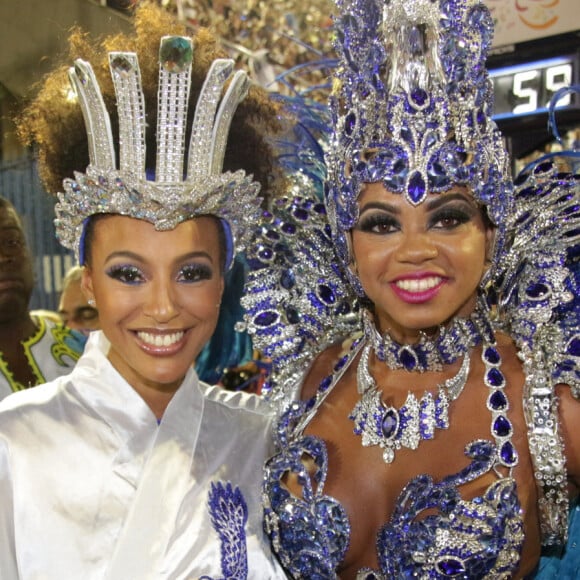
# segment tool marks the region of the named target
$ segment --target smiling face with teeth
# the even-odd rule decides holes
[[[383,333],[387,328],[394,338],[403,342],[416,342],[419,330],[428,330],[446,322],[456,315],[468,315],[475,305],[478,286],[486,267],[486,258],[493,242],[493,230],[465,187],[457,187],[440,194],[430,194],[423,203],[413,206],[401,195],[388,192],[380,182],[366,185],[358,200],[360,211],[359,221],[352,231],[353,266],[368,297],[373,303],[378,326]]]
[[[174,394],[187,371],[215,329],[223,287],[222,262],[222,240],[217,220],[211,217],[200,217],[183,222],[171,231],[158,231],[148,222],[125,216],[108,215],[97,218],[92,227],[83,282],[84,293],[95,300],[99,310],[101,327],[111,344],[108,358],[118,371],[146,400],[157,393]]]

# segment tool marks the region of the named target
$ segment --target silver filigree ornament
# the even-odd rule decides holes
[[[485,60],[492,40],[493,24],[489,11],[480,0],[337,0],[336,41],[339,63],[334,92],[330,101],[334,129],[333,142],[328,154],[329,178],[327,206],[340,259],[347,265],[351,261],[347,233],[358,221],[357,198],[364,184],[381,182],[387,190],[404,195],[409,204],[418,205],[424,201],[429,193],[441,193],[456,185],[466,185],[480,204],[486,207],[491,220],[498,228],[498,240],[495,248],[497,261],[504,251],[505,223],[512,211],[512,189],[509,159],[500,134],[492,118],[492,86],[485,67]],[[349,271],[350,280],[361,295],[362,289],[356,275]],[[493,268],[485,278],[494,276]]]
[[[157,143],[155,168],[146,166],[146,141],[147,117],[138,59],[136,53],[112,52],[109,56],[109,65],[117,99],[119,164],[116,164],[115,143],[109,115],[91,65],[79,58],[69,72],[70,80],[78,96],[86,126],[90,161],[85,173],[75,173],[75,179],[64,179],[64,191],[58,195],[55,224],[58,238],[65,247],[74,250],[82,264],[82,236],[87,218],[96,214],[117,214],[148,221],[158,230],[171,230],[184,220],[203,215],[214,215],[227,224],[235,252],[245,248],[260,215],[259,184],[241,170],[234,172],[222,172],[225,150],[231,122],[237,106],[246,96],[250,83],[244,71],[234,72],[234,61],[227,59],[218,59],[213,62],[207,75],[196,106],[187,153],[185,145],[193,55],[192,40],[186,37],[169,36],[161,38],[156,132]]]

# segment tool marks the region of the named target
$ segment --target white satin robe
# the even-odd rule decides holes
[[[225,578],[244,580],[244,553],[234,547],[247,545],[248,579],[285,579],[270,551],[267,538],[263,535],[260,496],[263,460],[271,449],[271,415],[266,403],[254,395],[234,393],[200,383],[192,368],[167,408],[160,426],[149,408],[106,359],[109,343],[101,332],[94,332],[71,375],[10,396],[0,403],[0,580],[121,580]],[[249,515],[243,531],[224,529],[224,537],[233,536],[234,544],[224,544],[212,525],[207,497],[212,484],[221,481],[240,487]],[[231,560],[222,562],[222,554],[234,554]]]

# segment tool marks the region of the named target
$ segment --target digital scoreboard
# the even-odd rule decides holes
[[[494,118],[499,120],[518,116],[544,112],[548,110],[553,95],[560,89],[579,83],[579,53],[541,60],[488,70],[494,86]],[[557,102],[556,110],[577,108],[579,102],[578,95],[567,93]]]

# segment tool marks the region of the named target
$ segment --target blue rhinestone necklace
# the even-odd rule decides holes
[[[463,362],[457,374],[438,386],[438,392],[436,396],[427,391],[419,401],[410,391],[403,406],[399,409],[385,404],[381,396],[381,391],[370,373],[369,364],[369,354],[372,346],[368,343],[363,350],[357,370],[357,381],[360,398],[348,418],[355,422],[354,433],[362,437],[362,445],[366,447],[378,445],[383,449],[383,460],[388,464],[394,460],[396,451],[402,448],[416,449],[421,441],[433,439],[436,429],[447,429],[449,425],[449,405],[461,394],[466,383],[470,368],[470,357],[468,352],[463,358]]]
[[[377,330],[372,319],[371,312],[363,311],[363,321],[365,335],[372,345],[378,359],[392,369],[401,369],[420,372],[431,371],[441,371],[444,364],[451,364],[467,353],[472,348],[480,344],[484,338],[493,343],[493,331],[488,314],[488,309],[482,298],[479,298],[476,307],[471,315],[467,318],[455,317],[448,326],[440,327],[436,337],[432,339],[422,332],[419,342],[412,344],[401,344],[396,341],[386,331],[382,336]]]
[[[419,400],[410,392],[405,403],[400,409],[385,404],[382,400],[381,393],[368,369],[368,361],[372,344],[366,344],[363,350],[357,371],[358,388],[362,395],[348,418],[355,422],[353,432],[362,438],[362,446],[370,446],[379,445],[383,450],[383,460],[389,464],[395,459],[395,451],[404,447],[415,450],[421,441],[434,439],[435,429],[449,429],[448,411],[450,403],[459,397],[465,386],[469,372],[469,353],[466,354],[457,375],[438,386],[438,392],[436,396],[428,392]],[[516,466],[518,462],[517,452],[512,442],[513,428],[507,414],[509,403],[505,390],[506,381],[501,369],[501,357],[494,342],[484,344],[482,350],[482,360],[485,366],[484,383],[489,390],[486,405],[492,415],[491,432],[494,439],[498,463],[510,469]]]
[[[470,357],[468,344],[477,344],[483,342],[481,358],[485,366],[484,383],[488,389],[487,406],[492,415],[491,434],[495,441],[498,464],[511,469],[518,464],[517,452],[512,442],[513,428],[508,416],[509,402],[505,392],[506,380],[501,370],[501,357],[495,342],[495,337],[486,305],[479,299],[476,311],[468,320],[468,328],[478,329],[473,332],[447,332],[439,336],[462,336],[468,340],[454,347],[456,352],[463,352],[464,359],[457,375],[438,387],[438,394],[434,397],[429,392],[419,401],[414,397],[410,404],[397,409],[384,405],[378,392],[373,397],[373,389],[359,386],[375,382],[368,371],[368,359],[371,349],[376,349],[367,332],[353,341],[348,352],[337,361],[332,372],[320,382],[315,396],[302,404],[302,415],[296,426],[296,432],[302,432],[313,417],[324,400],[362,349],[357,373],[358,390],[374,401],[370,410],[359,401],[348,417],[355,422],[354,433],[363,437],[363,444],[379,444],[384,450],[384,461],[389,464],[394,458],[394,451],[402,446],[403,434],[409,443],[406,447],[416,448],[420,441],[432,439],[436,428],[444,429],[449,427],[448,410],[449,404],[459,396],[465,386],[469,370]],[[444,360],[450,351],[449,342],[447,337],[445,351]],[[408,424],[419,425],[409,430]]]
[[[488,389],[487,407],[492,414],[491,432],[496,443],[497,459],[500,464],[511,469],[518,464],[518,454],[511,440],[513,433],[513,427],[506,414],[509,409],[509,402],[505,392],[506,380],[500,368],[501,364],[501,357],[495,343],[483,345],[482,358],[486,368],[484,378],[484,383]]]

